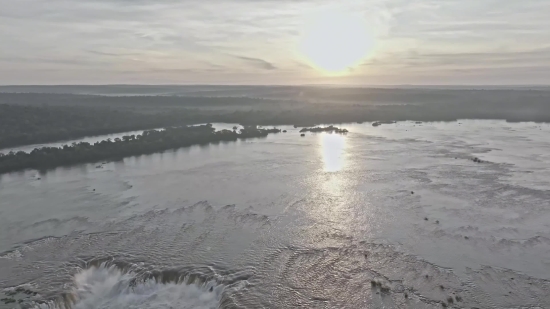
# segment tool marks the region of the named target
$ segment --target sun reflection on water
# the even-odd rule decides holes
[[[346,136],[338,134],[323,133],[319,135],[319,150],[321,155],[322,161],[321,173],[319,175],[318,184],[323,193],[335,198],[345,196],[346,173],[345,169],[347,164],[346,157]]]
[[[336,172],[341,171],[345,164],[345,147],[346,145],[345,136],[337,134],[321,134],[321,147],[324,166],[324,171],[329,172]]]
[[[349,230],[350,207],[356,204],[354,200],[355,195],[352,189],[354,185],[353,173],[349,168],[350,162],[347,147],[347,135],[323,133],[316,135],[318,141],[317,146],[317,157],[318,167],[309,180],[308,200],[313,202],[306,207],[306,212],[312,223],[309,227],[303,230],[301,237],[307,238],[320,246],[338,246],[352,234]]]

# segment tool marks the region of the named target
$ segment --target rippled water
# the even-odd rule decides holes
[[[313,308],[440,308],[444,305],[457,308],[546,308],[550,306],[550,157],[550,125],[493,121],[461,121],[452,123],[424,123],[404,122],[373,127],[369,123],[346,125],[350,134],[308,134],[300,138],[297,129],[260,139],[181,149],[158,154],[129,158],[97,168],[95,164],[61,168],[41,174],[33,170],[0,176],[0,259],[0,288],[20,306],[42,308]],[[477,156],[483,163],[471,161]]]

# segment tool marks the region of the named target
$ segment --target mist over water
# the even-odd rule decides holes
[[[54,302],[43,305],[38,305],[37,308],[62,308],[69,306],[76,309],[101,308],[157,308],[210,309],[219,308],[223,288],[208,282],[200,284],[186,283],[183,277],[180,282],[162,283],[153,278],[141,281],[136,273],[129,271],[124,272],[115,266],[107,266],[103,264],[98,267],[93,267],[82,270],[74,276],[74,288],[64,297],[68,301],[64,303]]]
[[[346,135],[308,133],[302,138],[294,127],[279,127],[290,132],[260,139],[193,147],[110,162],[101,169],[92,164],[60,168],[46,172],[29,171],[0,175],[0,289],[21,301],[14,306],[41,308],[251,308],[441,308],[443,303],[456,308],[544,308],[550,305],[547,292],[550,288],[550,236],[548,232],[550,191],[550,126],[545,124],[466,120],[447,123],[400,122],[373,127],[371,123],[341,125],[351,131]]]

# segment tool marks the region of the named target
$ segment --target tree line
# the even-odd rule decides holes
[[[165,113],[149,115],[124,110],[120,110],[72,106],[73,107],[45,106],[33,106],[0,104],[0,149],[15,146],[58,141],[72,139],[87,136],[156,128],[167,126],[193,124],[205,120],[201,113],[188,110],[183,110],[177,113]]]
[[[327,89],[307,88],[306,94],[296,99],[291,96],[286,100],[233,97],[126,96],[119,97],[60,94],[16,93],[0,93],[0,149],[9,147],[79,138],[85,136],[212,122],[271,125],[289,125],[312,126],[317,124],[374,121],[453,121],[459,119],[504,119],[510,121],[550,122],[550,91],[506,90],[489,91],[414,89]]]
[[[281,130],[275,128],[271,129],[260,129],[255,126],[248,126],[238,130],[226,130],[216,131],[211,124],[206,125],[175,127],[159,130],[148,130],[139,135],[128,135],[121,138],[104,140],[93,144],[82,142],[60,147],[49,147],[37,148],[29,153],[21,152],[4,154],[0,153],[0,173],[3,173],[32,168],[42,170],[68,165],[106,160],[120,159],[129,156],[148,154],[165,150],[224,141],[233,141],[241,139],[264,137],[271,133],[279,133]]]

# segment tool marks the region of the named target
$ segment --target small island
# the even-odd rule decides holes
[[[373,122],[372,126],[376,127],[381,125],[384,124],[392,124],[397,122],[395,121],[375,121],[377,122]]]
[[[331,132],[342,134],[348,133],[348,130],[346,129],[341,129],[337,127],[331,125],[327,127],[318,127],[304,128],[300,130],[300,133],[309,132],[315,133],[320,132],[328,132],[333,133]]]
[[[116,160],[131,156],[146,154],[195,145],[201,145],[225,141],[234,141],[241,139],[266,137],[269,133],[280,133],[281,129],[260,129],[255,126],[246,126],[239,130],[224,130],[216,131],[210,123],[206,125],[174,127],[163,130],[149,130],[140,135],[130,135],[112,140],[108,139],[92,144],[85,142],[75,143],[61,147],[49,147],[37,148],[29,153],[20,151],[16,153],[12,152],[5,154],[0,153],[0,173],[3,173],[26,169],[36,169],[43,170],[68,165],[82,163],[97,162],[109,159]]]

